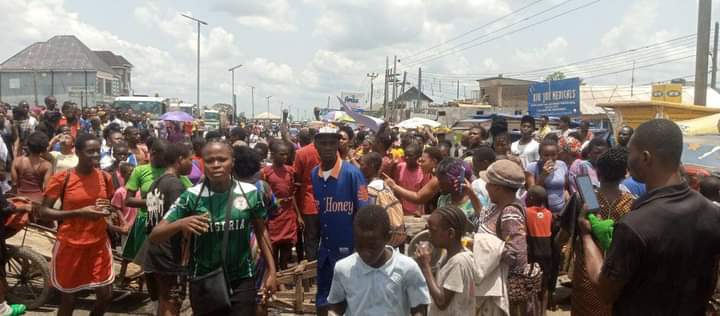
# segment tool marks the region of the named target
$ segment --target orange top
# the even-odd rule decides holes
[[[72,172],[69,178],[64,192],[63,205],[62,210],[75,210],[88,206],[95,205],[97,199],[100,198],[112,199],[112,195],[114,191],[110,175],[103,171],[96,169],[89,175],[80,175],[72,169],[53,175],[47,185],[44,195],[51,199],[58,199],[64,183],[67,172]],[[102,218],[94,220],[78,217],[64,219],[58,228],[57,239],[72,245],[81,246],[108,242],[107,225],[106,221]]]
[[[552,218],[552,214],[547,208],[534,206],[532,207],[527,207],[526,210],[527,217],[526,222],[528,234],[533,237],[551,237]]]

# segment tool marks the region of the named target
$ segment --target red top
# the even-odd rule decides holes
[[[427,182],[426,175],[418,165],[413,171],[409,169],[406,162],[402,162],[397,165],[397,172],[395,180],[400,187],[417,193]],[[405,215],[415,215],[418,209],[422,210],[423,205],[414,203],[404,199],[400,199],[402,203],[403,210]]]
[[[202,173],[204,174],[205,168],[204,160],[199,156],[196,154],[192,159],[193,161],[197,161],[197,162]]]
[[[528,234],[533,237],[551,237],[552,213],[548,209],[543,207],[534,206],[532,207],[527,207],[526,210],[527,215],[526,222]]]
[[[111,200],[114,190],[110,175],[95,168],[89,175],[80,175],[72,169],[53,175],[50,179],[44,194],[51,199],[58,199],[64,183],[67,172],[72,172],[69,178],[64,192],[63,205],[62,210],[76,210],[88,206],[95,205],[97,199],[100,198]],[[57,239],[72,245],[81,246],[108,242],[107,225],[106,220],[102,218],[94,220],[78,217],[72,217],[64,220],[60,223],[57,234]]]
[[[80,129],[80,122],[78,118],[75,123],[76,124],[70,125],[68,125],[68,123],[67,119],[64,115],[60,120],[58,124],[58,126],[67,126],[70,128],[70,132],[73,137],[77,139],[78,133]]]
[[[311,174],[314,167],[318,166],[320,163],[319,155],[314,144],[310,144],[300,149],[296,152],[294,164],[293,166],[296,172],[296,180],[294,181],[302,183],[296,193],[297,204],[300,210],[303,215],[318,215],[318,207],[316,204],[312,186]]]
[[[295,171],[293,167],[285,165],[278,169],[271,165],[263,168],[261,173],[263,178],[269,185],[278,202],[279,208],[274,216],[270,216],[268,223],[268,230],[272,244],[286,241],[295,243],[297,235],[297,218],[293,203],[295,191],[294,181]]]

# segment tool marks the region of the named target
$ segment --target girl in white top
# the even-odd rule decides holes
[[[463,247],[461,243],[461,238],[472,226],[462,210],[454,206],[444,206],[434,211],[428,220],[427,226],[430,233],[430,241],[434,247],[446,249],[448,259],[436,274],[432,274],[431,257],[431,250],[425,245],[421,245],[416,251],[420,267],[427,282],[432,301],[428,310],[428,316],[441,315],[474,315],[476,310],[475,281],[478,279],[474,268],[474,259],[472,253]]]

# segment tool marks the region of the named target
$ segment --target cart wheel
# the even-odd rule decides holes
[[[428,230],[424,230],[413,236],[409,244],[407,250],[407,255],[413,257],[414,257],[416,249],[421,241],[430,241],[430,235]],[[440,268],[440,263],[444,262],[446,253],[444,249],[433,248],[432,250],[431,265],[434,271]]]
[[[50,298],[52,289],[50,285],[50,274],[47,260],[40,254],[26,247],[22,247],[8,246],[8,261],[5,266],[6,278],[8,284],[7,297],[8,302],[16,304],[24,304],[30,310],[38,308],[45,304]]]

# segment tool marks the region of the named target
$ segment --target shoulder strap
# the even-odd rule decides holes
[[[62,210],[64,205],[64,197],[67,185],[68,185],[69,180],[70,176],[74,170],[74,168],[73,168],[66,170],[66,171],[62,187],[59,195],[60,203],[60,207],[59,205],[60,210]]]
[[[233,179],[233,183],[229,189],[228,200],[226,204],[225,215],[225,219],[223,233],[222,246],[221,251],[222,265],[224,269],[225,263],[227,254],[227,250],[229,235],[229,226],[231,214],[232,205],[234,204],[234,194],[235,182]],[[245,196],[244,190],[243,192],[243,196]],[[242,191],[242,187],[240,186],[240,187]]]

